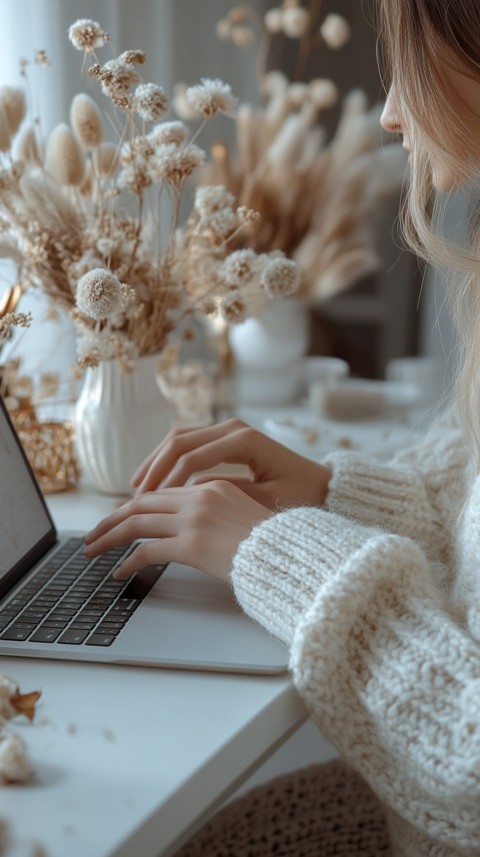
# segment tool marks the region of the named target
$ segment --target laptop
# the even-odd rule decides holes
[[[82,535],[78,533],[57,533],[41,492],[0,395],[0,656],[31,657],[183,669],[246,673],[275,674],[286,672],[288,662],[287,649],[242,612],[236,604],[229,585],[184,565],[149,566],[127,581],[114,581],[112,571],[135,545],[118,548],[93,560],[85,557]]]

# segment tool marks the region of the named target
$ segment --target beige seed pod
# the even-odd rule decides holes
[[[95,101],[88,94],[80,93],[73,98],[70,113],[70,117],[73,130],[76,136],[84,148],[89,149],[93,149],[99,146],[103,142],[104,132],[102,118],[100,110]]]
[[[82,183],[85,171],[85,163],[82,151],[79,144],[69,126],[62,122],[51,132],[47,147],[46,165],[48,170],[62,186],[77,186]]]
[[[41,151],[35,131],[32,127],[27,127],[20,135],[16,143],[16,157],[23,162],[41,165],[43,161]]]
[[[103,178],[110,178],[116,173],[119,164],[118,155],[118,147],[112,143],[104,142],[93,152],[93,164],[96,173]]]
[[[94,176],[91,162],[89,160],[86,165],[83,181],[79,187],[79,191],[82,197],[87,198],[91,196],[93,191],[94,181]]]
[[[12,137],[16,134],[26,114],[26,100],[24,91],[22,88],[11,86],[4,86],[0,88],[0,104],[6,116],[10,133]]]
[[[5,152],[9,151],[11,144],[11,137],[8,122],[7,116],[5,111],[0,109],[0,151]]]

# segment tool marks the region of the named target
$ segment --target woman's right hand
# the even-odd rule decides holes
[[[328,491],[328,484],[331,474],[329,469],[297,454],[238,419],[232,419],[207,427],[171,431],[162,442],[139,467],[131,481],[138,494],[170,487],[182,487],[189,479],[194,484],[220,478],[217,473],[209,475],[201,472],[222,464],[240,464],[249,467],[250,478],[239,478],[227,475],[220,477],[238,486],[247,494],[268,509],[273,510],[290,506],[311,505],[321,506],[324,502]]]

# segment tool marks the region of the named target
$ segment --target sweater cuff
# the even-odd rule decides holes
[[[288,645],[292,642],[295,630],[300,618],[311,605],[322,585],[340,570],[344,561],[369,540],[382,535],[381,531],[344,519],[327,511],[313,507],[291,509],[277,514],[256,526],[248,538],[241,543],[234,558],[231,578],[236,598],[243,610],[275,636]]]
[[[329,483],[326,506],[332,512],[358,520],[367,525],[375,524],[385,530],[396,533],[400,527],[404,531],[416,535],[417,529],[421,534],[422,530],[430,531],[432,527],[432,509],[425,492],[425,486],[419,483],[411,469],[407,470],[389,465],[383,465],[376,461],[354,453],[337,452],[328,456],[322,463],[331,469],[332,473]]]

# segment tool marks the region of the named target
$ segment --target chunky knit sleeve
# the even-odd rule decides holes
[[[239,547],[231,576],[236,596],[244,610],[291,647],[290,665],[295,685],[323,733],[398,817],[414,827],[424,837],[473,854],[480,848],[480,645],[450,617],[444,605],[442,591],[435,579],[435,566],[430,565],[421,549],[410,539],[365,526],[324,510],[309,508],[284,511],[261,523]]]
[[[368,525],[376,525],[389,532],[410,537],[420,545],[430,558],[446,562],[449,553],[451,533],[464,496],[468,454],[464,438],[451,413],[446,413],[421,443],[401,452],[388,463],[382,463],[355,452],[337,452],[330,455],[323,461],[332,471],[326,505],[330,510]]]

